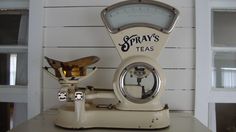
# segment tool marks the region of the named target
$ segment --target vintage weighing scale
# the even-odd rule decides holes
[[[162,105],[159,100],[161,95],[164,91],[165,87],[165,78],[161,68],[157,61],[160,52],[166,43],[170,33],[173,29],[179,14],[178,10],[166,4],[160,2],[149,0],[131,0],[118,3],[108,7],[101,12],[102,19],[113,41],[122,60],[114,75],[113,86],[113,91],[100,91],[93,88],[80,88],[76,87],[80,80],[88,76],[85,74],[67,74],[74,71],[81,73],[81,70],[86,70],[85,67],[98,61],[98,58],[94,57],[89,58],[90,61],[82,69],[80,63],[84,63],[84,61],[79,61],[78,63],[62,62],[50,59],[47,59],[49,63],[55,70],[55,72],[59,73],[58,78],[62,86],[58,96],[60,100],[67,102],[58,111],[58,115],[55,124],[60,127],[77,129],[84,128],[117,128],[140,129],[155,129],[164,128],[169,126],[169,110],[167,105]],[[105,99],[103,103],[96,103],[96,99]],[[110,100],[116,100],[112,103],[105,103]],[[90,76],[96,70],[94,70],[88,75]]]

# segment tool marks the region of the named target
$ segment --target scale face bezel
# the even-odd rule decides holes
[[[135,62],[131,64],[130,64],[124,68],[120,75],[119,80],[119,88],[123,96],[128,100],[134,103],[140,104],[149,102],[150,101],[155,98],[155,96],[159,93],[161,84],[161,81],[160,76],[155,68],[151,65],[144,62]],[[150,89],[154,91],[151,92],[151,94],[144,98],[136,98],[129,94],[129,93],[126,89],[124,83],[125,85],[125,78],[130,69],[131,69],[137,66],[141,66],[147,68],[153,76],[154,82],[153,87]]]
[[[113,5],[106,8],[101,12],[101,17],[105,25],[109,31],[110,33],[114,34],[118,32],[129,28],[136,27],[147,27],[156,29],[162,32],[170,34],[169,33],[172,31],[177,20],[179,15],[179,11],[175,8],[171,6],[164,3],[158,2],[159,1],[147,0],[127,0],[129,1],[124,1]],[[172,21],[169,25],[168,28],[164,28],[157,25],[152,24],[148,23],[142,23],[136,22],[138,23],[133,23],[127,24],[117,28],[113,28],[111,24],[108,21],[106,17],[107,13],[115,9],[119,8],[123,6],[131,5],[133,4],[141,4],[152,5],[166,9],[172,12],[173,12],[174,16]]]

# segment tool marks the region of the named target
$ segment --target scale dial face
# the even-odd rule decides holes
[[[140,62],[136,62],[132,64],[131,64],[124,68],[124,69],[121,73],[119,80],[121,93],[122,93],[125,98],[134,103],[144,103],[148,102],[154,98],[157,94],[159,91],[161,82],[158,74],[154,67],[146,63]]]
[[[178,10],[168,5],[156,1],[148,0],[128,0],[130,1],[125,1],[114,5],[107,8],[102,11],[102,18],[105,25],[111,33],[116,33],[122,30],[132,27],[149,27],[154,28],[160,31],[167,33],[171,32],[174,26],[179,14]]]

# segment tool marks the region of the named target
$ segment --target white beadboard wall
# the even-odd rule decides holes
[[[44,55],[59,60],[66,61],[92,55],[100,56],[100,61],[95,65],[100,68],[92,77],[81,83],[81,86],[91,85],[100,88],[111,89],[113,76],[117,66],[120,64],[121,60],[101,20],[100,15],[101,10],[108,6],[122,0],[45,0],[44,9],[45,17],[43,29],[44,29],[43,47],[44,51]],[[195,81],[195,40],[194,5],[194,0],[159,0],[175,7],[180,10],[180,18],[174,30],[170,36],[169,40],[166,46],[162,51],[159,59],[160,63],[164,70],[167,79],[166,90],[162,98],[162,102],[168,104],[171,110],[193,111],[194,107]],[[52,78],[45,72],[43,72],[43,88],[44,94],[43,101],[45,110],[59,104],[57,100],[57,92],[60,86],[57,81]],[[47,62],[44,59],[44,65],[48,66]]]

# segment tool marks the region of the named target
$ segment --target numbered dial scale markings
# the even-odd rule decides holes
[[[106,26],[111,33],[116,33],[122,30],[132,27],[144,26],[154,28],[163,32],[168,33],[172,30],[178,16],[179,12],[174,8],[168,5],[156,1],[146,0],[132,0],[128,1],[125,1],[114,5],[103,10],[102,14],[102,18]]]

